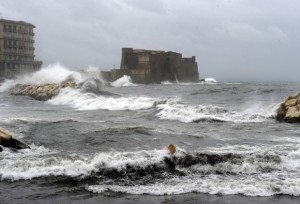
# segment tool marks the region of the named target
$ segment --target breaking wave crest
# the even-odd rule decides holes
[[[79,90],[69,89],[71,88],[66,88],[60,91],[58,96],[46,102],[53,105],[69,105],[74,108],[80,110],[98,110],[96,109],[105,110],[141,110],[148,109],[152,108],[156,100],[148,97],[110,97],[99,95],[101,96],[90,93],[83,93]]]
[[[120,78],[113,82],[111,82],[111,85],[114,87],[131,86],[136,86],[136,84],[132,83],[132,80],[130,76],[124,75],[124,76]]]
[[[56,152],[45,148],[32,145],[32,150],[22,150],[17,153],[13,153],[6,149],[2,152],[5,156],[0,162],[0,179],[12,181],[45,177],[64,177],[75,181],[84,186],[86,190],[98,193],[104,192],[108,190],[133,194],[150,194],[154,195],[177,194],[193,192],[197,192],[215,194],[241,194],[251,196],[269,196],[277,194],[283,194],[299,196],[300,177],[297,173],[300,169],[300,151],[298,147],[290,151],[276,152],[267,149],[263,150],[259,148],[246,152],[247,153],[233,151],[228,153],[228,149],[219,148],[217,153],[215,150],[189,153],[180,148],[174,155],[169,155],[166,150],[155,150],[131,152],[103,152],[90,155],[84,155],[72,154],[63,156]]]
[[[273,116],[275,112],[273,106],[268,112],[250,111],[244,113],[228,110],[224,108],[212,105],[190,105],[182,104],[179,98],[168,98],[162,97],[154,98],[141,96],[131,97],[114,97],[112,96],[108,97],[104,95],[97,95],[90,93],[83,93],[79,90],[69,89],[71,88],[66,88],[61,91],[59,95],[46,102],[53,105],[68,105],[78,110],[107,110],[114,111],[129,110],[133,111],[144,110],[156,110],[156,116],[161,119],[170,120],[175,120],[186,123],[197,122],[262,122]]]
[[[99,78],[99,81],[100,79],[103,84],[104,82],[100,77],[100,70],[96,67],[90,66],[84,70],[80,71],[74,71],[70,70],[59,63],[55,63],[42,68],[42,69],[32,73],[17,76],[16,79],[8,79],[3,82],[0,87],[0,92],[4,92],[7,91],[12,88],[18,84],[38,84],[36,85],[51,83],[60,83],[66,80],[73,80],[77,83],[83,83],[90,78]]]
[[[167,103],[157,105],[157,108],[161,111],[155,115],[162,119],[176,120],[187,123],[194,122],[203,122],[207,121],[218,122],[260,122],[264,121],[269,118],[272,117],[275,112],[273,108],[268,111],[270,112],[255,112],[255,111],[251,113],[247,112],[240,112],[228,110],[222,107],[211,105],[187,105],[172,101],[168,101]]]
[[[0,92],[3,92],[8,90],[18,84],[36,84],[55,83],[59,83],[66,79],[68,76],[72,76],[77,78],[79,81],[78,77],[81,76],[77,72],[69,70],[57,62],[56,64],[52,64],[46,67],[44,67],[40,70],[36,72],[24,75],[17,76],[17,78],[15,79],[5,80],[1,86],[0,87]]]

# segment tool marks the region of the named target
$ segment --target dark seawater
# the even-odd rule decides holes
[[[159,85],[144,85],[112,87],[104,87],[103,90],[117,94],[122,97],[103,96],[66,88],[56,97],[46,102],[40,102],[24,96],[11,96],[8,91],[0,92],[0,126],[12,132],[14,137],[30,145],[32,149],[16,151],[5,148],[0,154],[0,203],[162,203],[300,203],[300,131],[299,124],[289,124],[276,122],[274,116],[276,105],[286,97],[299,91],[300,83],[225,83],[203,84],[166,84]],[[171,142],[179,149],[174,156],[169,155],[166,148]]]

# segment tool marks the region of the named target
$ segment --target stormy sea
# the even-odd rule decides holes
[[[290,124],[277,122],[274,117],[277,106],[289,95],[299,92],[300,83],[268,82],[264,83],[252,82],[221,82],[211,79],[196,83],[175,83],[169,82],[147,85],[135,84],[126,76],[110,84],[102,81],[100,89],[108,94],[97,93],[86,90],[84,85],[79,89],[63,88],[58,95],[46,101],[39,101],[26,96],[16,96],[10,95],[11,88],[18,84],[34,83],[39,84],[60,82],[72,76],[79,84],[97,78],[97,69],[91,67],[83,72],[72,71],[57,64],[45,68],[35,73],[4,81],[0,86],[0,126],[11,132],[15,138],[29,145],[31,149],[17,150],[5,148],[0,153],[0,203],[225,203],[300,203],[300,131],[299,124]],[[174,144],[178,151],[172,155],[167,150],[168,144]]]

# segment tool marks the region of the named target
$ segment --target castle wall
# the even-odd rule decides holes
[[[197,62],[195,61],[195,57],[191,57],[193,58],[182,58],[181,63],[181,67],[179,70],[178,76],[178,80],[185,82],[195,82],[199,81],[199,76]]]
[[[194,57],[190,58],[182,58],[182,53],[171,52],[167,52],[156,50],[148,50],[127,48],[123,48],[121,61],[120,70],[112,70],[110,74],[110,79],[113,81],[121,77],[125,74],[131,76],[134,83],[140,83],[144,84],[153,83],[160,83],[164,81],[199,81],[198,67]]]

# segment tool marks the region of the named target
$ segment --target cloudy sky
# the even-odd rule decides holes
[[[58,62],[72,69],[78,69],[92,65],[96,66],[103,70],[119,67],[122,47],[127,47],[173,51],[179,52],[188,57],[195,55],[198,63],[200,77],[212,77],[220,81],[261,80],[286,80],[300,81],[300,0],[294,0],[25,0],[0,0],[0,18],[27,21],[35,25],[36,58],[43,61],[45,65]]]

